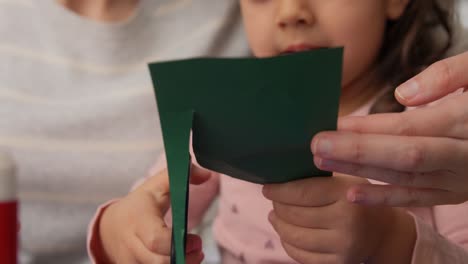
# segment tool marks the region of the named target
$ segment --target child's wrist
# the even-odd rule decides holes
[[[107,253],[106,250],[103,239],[102,239],[104,236],[103,232],[105,228],[103,225],[105,218],[106,212],[108,212],[110,208],[114,205],[116,204],[112,203],[101,211],[101,214],[97,221],[96,225],[97,229],[95,230],[96,232],[96,240],[93,249],[94,256],[96,260],[96,263],[113,263]]]
[[[411,263],[412,259],[413,251],[416,239],[416,229],[413,217],[401,209],[392,208],[394,217],[392,223],[389,227],[383,227],[387,229],[386,236],[382,239],[382,243],[374,252],[374,253],[366,264],[389,264],[394,263],[407,264]]]

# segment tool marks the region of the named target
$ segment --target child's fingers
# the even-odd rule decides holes
[[[137,237],[141,240],[144,246],[151,252],[163,255],[169,256],[171,252],[171,229],[166,227],[159,226],[155,223],[146,222],[141,224],[136,232]]]
[[[190,254],[203,251],[202,250],[202,242],[201,238],[197,235],[193,234],[187,234],[186,249],[186,253],[189,254]]]
[[[111,263],[120,264],[140,264],[136,258],[130,254],[123,256],[119,256],[118,259]]]
[[[272,201],[290,205],[314,207],[329,205],[339,200],[341,195],[340,191],[336,187],[336,183],[333,178],[327,177],[316,177],[279,184],[268,184],[263,187],[263,194],[265,198]],[[322,190],[331,190],[327,195],[323,195]]]
[[[171,246],[172,230],[164,225],[161,225],[160,219],[152,219],[143,223],[139,224],[139,229],[136,233],[137,237],[140,239],[147,249],[154,253],[169,256],[171,252]],[[186,253],[190,253],[197,252],[202,250],[202,243],[201,238],[197,235],[191,234],[187,235],[186,249]]]
[[[190,182],[197,185],[201,184],[207,181],[212,177],[213,173],[213,172],[203,168],[199,167],[199,166],[192,163],[191,166],[191,175]]]
[[[401,103],[407,106],[416,106],[432,102],[445,96],[459,89],[468,85],[468,75],[466,74],[466,70],[468,63],[468,52],[437,62],[418,75],[396,89],[395,96]]]
[[[170,189],[169,178],[167,169],[161,171],[155,175],[151,177],[144,183],[144,187],[146,190],[158,193],[162,196],[164,196],[169,193]],[[214,172],[208,170],[200,167],[192,163],[190,171],[191,172],[190,179],[191,184],[201,184],[209,180],[212,176]]]
[[[312,252],[297,248],[286,242],[282,242],[283,247],[288,255],[298,263],[309,264],[319,264],[342,263],[346,263],[342,261],[344,260],[340,260],[338,256],[334,254],[314,252]]]
[[[310,207],[287,205],[281,203],[273,202],[273,206],[276,216],[285,221],[293,225],[300,227],[317,229],[326,228],[332,226],[337,226],[337,224],[343,220],[340,216],[342,214],[340,210],[337,210],[336,206]]]
[[[160,171],[155,175],[148,178],[143,185],[145,189],[157,191],[163,193],[169,193],[169,180],[168,173],[167,169],[163,169],[165,170]]]
[[[203,261],[204,257],[204,255],[202,251],[198,251],[186,255],[186,263],[189,264],[199,264]]]
[[[138,188],[144,191],[144,193],[150,196],[153,204],[155,206],[161,217],[163,217],[168,210],[170,206],[170,198],[169,179],[168,175],[167,170],[163,170],[156,175],[151,177]]]
[[[135,259],[137,261],[134,263],[143,264],[155,264],[153,263],[169,264],[170,260],[169,256],[165,256],[157,254],[154,253],[147,249],[147,248],[140,239],[136,236],[132,236],[128,241],[127,245],[126,245]]]
[[[411,207],[430,206],[444,204],[456,204],[464,202],[468,199],[468,194],[458,194],[442,190],[430,189],[407,188],[403,187],[386,185],[372,185],[358,185],[350,188],[347,193],[347,199],[351,202],[368,205],[383,205],[401,207]]]
[[[293,225],[284,221],[273,211],[269,214],[268,218],[271,224],[274,229],[278,234],[283,242],[285,242],[295,247],[299,247],[305,250],[310,251],[324,253],[332,253],[335,245],[331,245],[331,241],[340,241],[338,236],[342,236],[342,234],[339,234],[333,230],[326,228],[315,229],[302,227]]]
[[[170,206],[170,195],[169,197],[170,189],[168,170],[164,170],[148,179],[141,187],[148,193],[150,193],[155,204],[155,205],[163,216],[167,212]],[[192,163],[191,166],[191,173],[190,180],[192,184],[201,184],[209,180],[213,176],[213,172],[200,167]]]

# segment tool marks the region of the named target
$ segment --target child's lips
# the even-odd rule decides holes
[[[281,54],[285,54],[301,52],[313,50],[323,48],[323,47],[306,44],[296,44],[288,46],[285,50],[284,49],[281,53]]]

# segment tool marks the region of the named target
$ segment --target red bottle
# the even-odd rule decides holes
[[[0,264],[17,264],[17,258],[18,244],[17,239],[18,225],[17,210],[16,187],[15,167],[13,161],[8,155],[0,153]]]

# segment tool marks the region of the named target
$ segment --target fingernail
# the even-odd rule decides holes
[[[335,168],[336,162],[331,160],[323,159],[319,159],[319,166],[317,166],[321,169],[325,170],[330,169],[330,170]]]
[[[410,100],[415,97],[418,93],[419,89],[419,85],[416,81],[412,80],[410,80],[402,85],[396,89],[396,92],[397,96],[406,101]]]
[[[352,193],[349,197],[349,200],[354,203],[362,203],[366,201],[366,194],[362,192],[354,192],[356,193]]]
[[[323,139],[319,139],[314,142],[313,151],[314,154],[317,155],[321,156],[322,155],[329,155],[331,152],[333,146],[331,141],[327,139],[325,139],[321,138]]]

